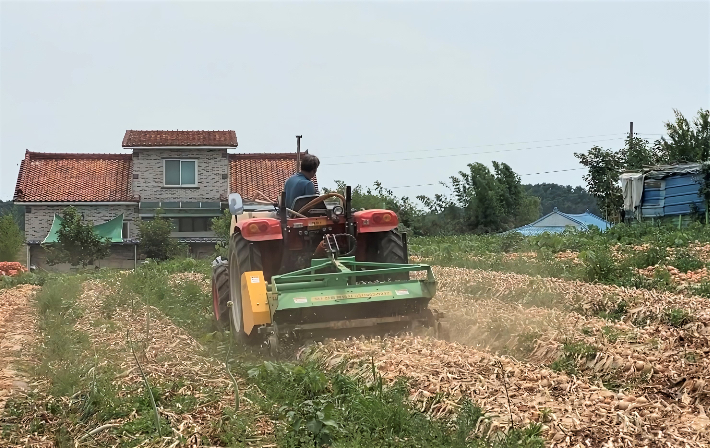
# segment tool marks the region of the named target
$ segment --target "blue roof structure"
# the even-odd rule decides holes
[[[643,171],[643,191],[640,204],[641,218],[657,218],[668,216],[688,215],[694,212],[705,212],[705,201],[699,192],[702,181],[701,174],[703,165],[698,163],[657,166]]]
[[[562,233],[567,227],[572,227],[578,230],[588,230],[590,226],[596,226],[602,231],[611,227],[611,223],[587,211],[581,214],[570,214],[562,213],[555,208],[552,212],[546,215],[534,222],[509,231],[510,232],[518,232],[526,236],[538,235],[546,232],[553,233]]]

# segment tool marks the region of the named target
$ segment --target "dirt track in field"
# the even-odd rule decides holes
[[[30,361],[30,349],[36,340],[36,325],[35,310],[31,302],[38,286],[21,285],[16,287],[0,291],[0,409],[3,409],[8,398],[13,394],[27,391],[30,387],[30,376],[25,369]]]

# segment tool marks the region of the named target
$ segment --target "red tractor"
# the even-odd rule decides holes
[[[410,328],[418,323],[435,328],[437,333],[447,337],[446,323],[440,322],[442,315],[428,309],[428,303],[435,293],[436,283],[430,266],[408,264],[407,237],[396,230],[400,221],[393,211],[380,209],[353,211],[349,186],[344,197],[337,193],[299,197],[288,208],[284,204],[284,193],[279,204],[260,202],[245,205],[238,194],[230,195],[229,204],[232,215],[228,260],[215,262],[213,274],[213,293],[215,317],[220,322],[231,325],[233,333],[241,341],[267,340],[271,348],[277,347],[279,335],[331,333],[338,330]],[[425,271],[421,279],[410,280],[410,272]]]

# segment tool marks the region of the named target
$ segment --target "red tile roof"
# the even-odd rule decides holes
[[[132,154],[87,154],[41,153],[26,151],[25,157],[22,161],[15,190],[14,201],[23,202],[116,202],[135,201],[131,192],[132,174]]]
[[[237,137],[235,131],[231,130],[223,131],[166,131],[154,130],[150,131],[140,130],[126,130],[122,144],[123,147],[139,147],[196,146],[237,147]]]
[[[229,159],[230,183],[230,192],[240,194],[245,199],[264,199],[256,192],[261,192],[271,200],[277,200],[286,180],[292,175],[296,173],[296,153],[262,153],[260,154],[230,154]],[[318,189],[317,180],[314,176],[313,181]]]

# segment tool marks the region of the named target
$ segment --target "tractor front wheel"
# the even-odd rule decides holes
[[[377,234],[377,251],[376,262],[387,263],[408,264],[408,255],[406,252],[402,236],[397,230],[392,230]],[[383,281],[388,281],[409,280],[409,273],[405,272],[391,275],[385,277]]]
[[[259,335],[255,330],[249,335],[245,334],[243,320],[241,287],[242,275],[245,272],[263,270],[262,266],[261,253],[258,247],[244,238],[239,233],[235,233],[230,237],[229,252],[229,269],[230,287],[232,332],[237,341],[249,344],[254,344],[259,342]]]

